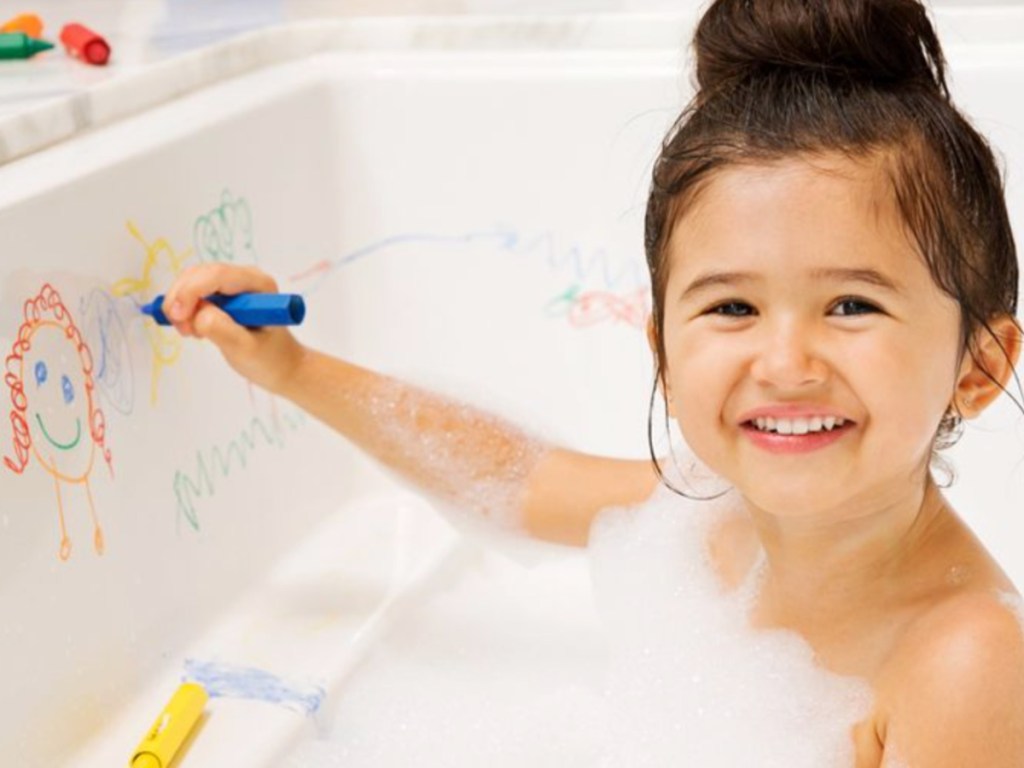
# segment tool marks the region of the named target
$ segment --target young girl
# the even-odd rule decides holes
[[[649,337],[666,406],[696,457],[732,486],[736,513],[708,533],[707,552],[722,584],[741,584],[755,567],[761,569],[749,622],[756,628],[799,632],[826,669],[865,680],[873,693],[870,715],[851,730],[858,766],[904,763],[915,768],[1018,768],[1024,764],[1024,624],[1014,586],[945,500],[929,470],[938,450],[954,441],[962,420],[975,417],[997,398],[1013,375],[1022,337],[1015,318],[1018,272],[1000,176],[989,147],[949,101],[940,45],[919,0],[716,0],[701,20],[695,39],[699,92],[672,129],[656,162],[646,218],[646,249],[654,298]],[[233,367],[256,384],[291,400],[421,487],[547,540],[582,545],[599,510],[643,502],[664,478],[661,463],[603,458],[541,444],[506,423],[307,348],[282,329],[244,330],[201,298],[213,292],[275,291],[275,281],[254,269],[207,265],[185,272],[168,293],[165,309],[181,333],[213,340]]]

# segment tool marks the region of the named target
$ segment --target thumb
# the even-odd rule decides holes
[[[197,336],[208,339],[225,352],[238,351],[251,343],[250,332],[238,324],[226,313],[211,303],[204,303],[198,310],[194,316],[193,325]]]

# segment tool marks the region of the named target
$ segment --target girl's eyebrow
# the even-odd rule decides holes
[[[813,279],[824,279],[836,282],[857,282],[871,285],[893,293],[902,293],[904,289],[902,285],[892,278],[872,268],[819,268],[810,271],[809,276]],[[680,295],[680,302],[691,298],[696,294],[715,286],[724,285],[728,286],[759,281],[763,276],[752,272],[737,272],[712,271],[703,274],[695,278]]]
[[[823,268],[812,270],[810,274],[813,279],[828,279],[838,282],[861,282],[895,293],[901,293],[905,290],[902,284],[887,275],[872,268]]]

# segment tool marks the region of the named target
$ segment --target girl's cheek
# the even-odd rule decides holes
[[[723,372],[735,368],[748,359],[752,351],[750,340],[746,340],[724,334],[702,333],[694,333],[684,337],[680,337],[672,347],[666,347],[668,363],[682,369],[686,369],[693,375],[707,374],[714,372],[719,375]]]
[[[742,378],[745,368],[742,354],[735,350],[704,344],[697,344],[678,349],[666,356],[669,369],[667,378],[674,401],[676,418],[687,422],[704,420],[708,417],[721,413],[726,401],[737,384]]]

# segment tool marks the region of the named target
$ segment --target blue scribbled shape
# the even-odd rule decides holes
[[[278,705],[307,716],[315,714],[321,708],[326,696],[326,691],[322,686],[290,683],[268,671],[257,668],[212,661],[186,659],[183,681],[193,681],[202,685],[210,697],[237,698],[262,701]]]
[[[83,333],[92,351],[94,369],[93,374],[98,390],[106,402],[123,415],[131,415],[134,408],[134,376],[127,331],[118,311],[118,302],[123,300],[98,287],[80,301]]]

